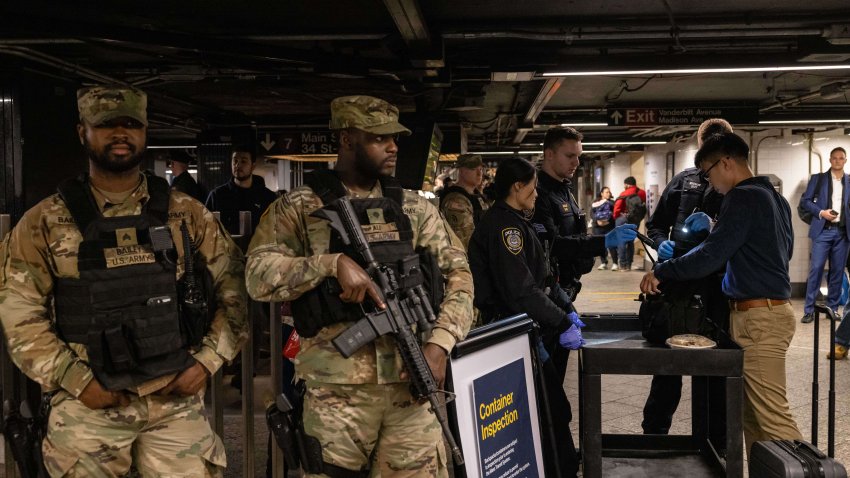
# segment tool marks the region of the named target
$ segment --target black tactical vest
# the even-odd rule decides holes
[[[442,287],[436,293],[429,284],[442,284],[442,276],[435,260],[427,251],[415,251],[413,245],[413,233],[410,221],[402,209],[404,191],[397,181],[389,176],[382,176],[380,180],[383,198],[350,199],[377,262],[388,267],[393,271],[399,292],[425,283],[434,310],[437,311],[442,298]],[[337,323],[359,320],[363,315],[360,305],[345,303],[338,296],[343,291],[335,278],[329,278],[310,291],[306,292],[292,303],[294,326],[302,337],[313,337],[324,327]],[[304,181],[322,200],[323,204],[327,205],[346,194],[343,184],[333,170],[318,170],[305,175]],[[366,264],[356,251],[348,249],[336,232],[332,230],[328,253],[344,253],[365,268]]]
[[[477,225],[484,211],[478,196],[470,194],[463,187],[457,186],[451,186],[443,192],[440,198],[441,207],[446,197],[451,193],[460,193],[469,200],[473,208],[473,224]]]
[[[679,257],[703,241],[708,234],[697,236],[683,232],[684,222],[692,213],[702,211],[714,219],[719,212],[723,197],[712,188],[701,177],[698,169],[694,168],[692,172],[682,177],[681,195],[676,220],[671,232],[671,238],[677,245],[677,250],[673,257]]]
[[[87,175],[63,181],[58,188],[83,237],[78,253],[79,279],[61,278],[56,281],[54,293],[57,332],[64,341],[85,344],[92,370],[100,383],[109,390],[129,389],[152,379],[188,368],[194,362],[181,335],[179,319],[175,260],[177,256],[167,224],[169,188],[165,180],[151,175],[147,177],[149,199],[138,216],[105,217],[101,214],[91,193]],[[158,239],[156,249],[152,243],[152,235]]]

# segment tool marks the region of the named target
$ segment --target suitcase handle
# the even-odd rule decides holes
[[[826,455],[823,452],[813,445],[807,442],[799,440],[794,440],[795,449],[802,448],[806,448],[814,455],[819,459],[825,459]]]

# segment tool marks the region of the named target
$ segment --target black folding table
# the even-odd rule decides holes
[[[648,344],[635,329],[639,325],[635,317],[604,317],[590,320],[584,336],[589,343],[581,350],[579,366],[580,370],[581,448],[585,478],[602,478],[603,457],[627,457],[642,460],[668,460],[672,457],[692,455],[702,458],[693,462],[711,476],[743,477],[743,452],[741,420],[743,393],[743,350],[724,333],[715,349],[675,349]],[[679,375],[692,376],[692,435],[631,435],[602,433],[601,377],[605,374],[640,375]],[[709,436],[708,389],[708,377],[721,377],[725,380],[726,410],[726,458],[722,460]],[[664,476],[698,476],[697,470],[689,466],[682,470],[671,466]],[[617,475],[607,471],[606,478]]]

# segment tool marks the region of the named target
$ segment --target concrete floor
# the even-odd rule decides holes
[[[603,398],[602,428],[604,433],[641,433],[642,409],[650,387],[650,376],[603,376],[602,388]],[[580,313],[601,312],[637,312],[640,303],[633,301],[637,296],[643,271],[628,271],[595,270],[582,279],[583,289],[575,305]],[[787,355],[787,392],[792,412],[805,439],[811,442],[813,345],[814,324],[802,324],[798,322],[796,333]],[[850,360],[836,362],[836,378],[835,457],[841,463],[850,464],[850,435],[844,433],[850,426],[850,402],[847,398],[850,382],[847,378],[850,367]],[[829,361],[824,357],[829,349],[829,323],[822,319],[820,323],[820,340],[818,353],[820,398],[819,403],[819,445],[822,450],[826,451],[827,423],[828,375]],[[685,378],[680,406],[674,418],[671,434],[690,434],[690,380]],[[576,360],[571,360],[564,386],[572,403],[577,403],[578,397]],[[803,303],[801,299],[791,301],[798,316],[802,316]],[[577,422],[573,420],[573,433],[577,438]],[[668,476],[693,476],[689,474]]]

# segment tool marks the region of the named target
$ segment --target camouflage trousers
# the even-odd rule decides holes
[[[130,406],[92,410],[63,390],[54,396],[48,423],[48,432],[43,444],[44,461],[51,477],[123,477],[129,474],[132,466],[142,477],[220,477],[226,464],[224,448],[218,436],[214,434],[204,413],[203,392],[191,397],[131,396]]]
[[[361,470],[371,461],[371,477],[399,478],[428,477],[448,478],[447,464],[441,429],[427,402],[423,404],[413,401],[407,383],[381,385],[373,384],[357,384],[345,385],[308,381],[304,407],[304,424],[306,433],[317,438],[322,444],[324,461],[349,470]],[[311,478],[328,475],[306,475]]]

